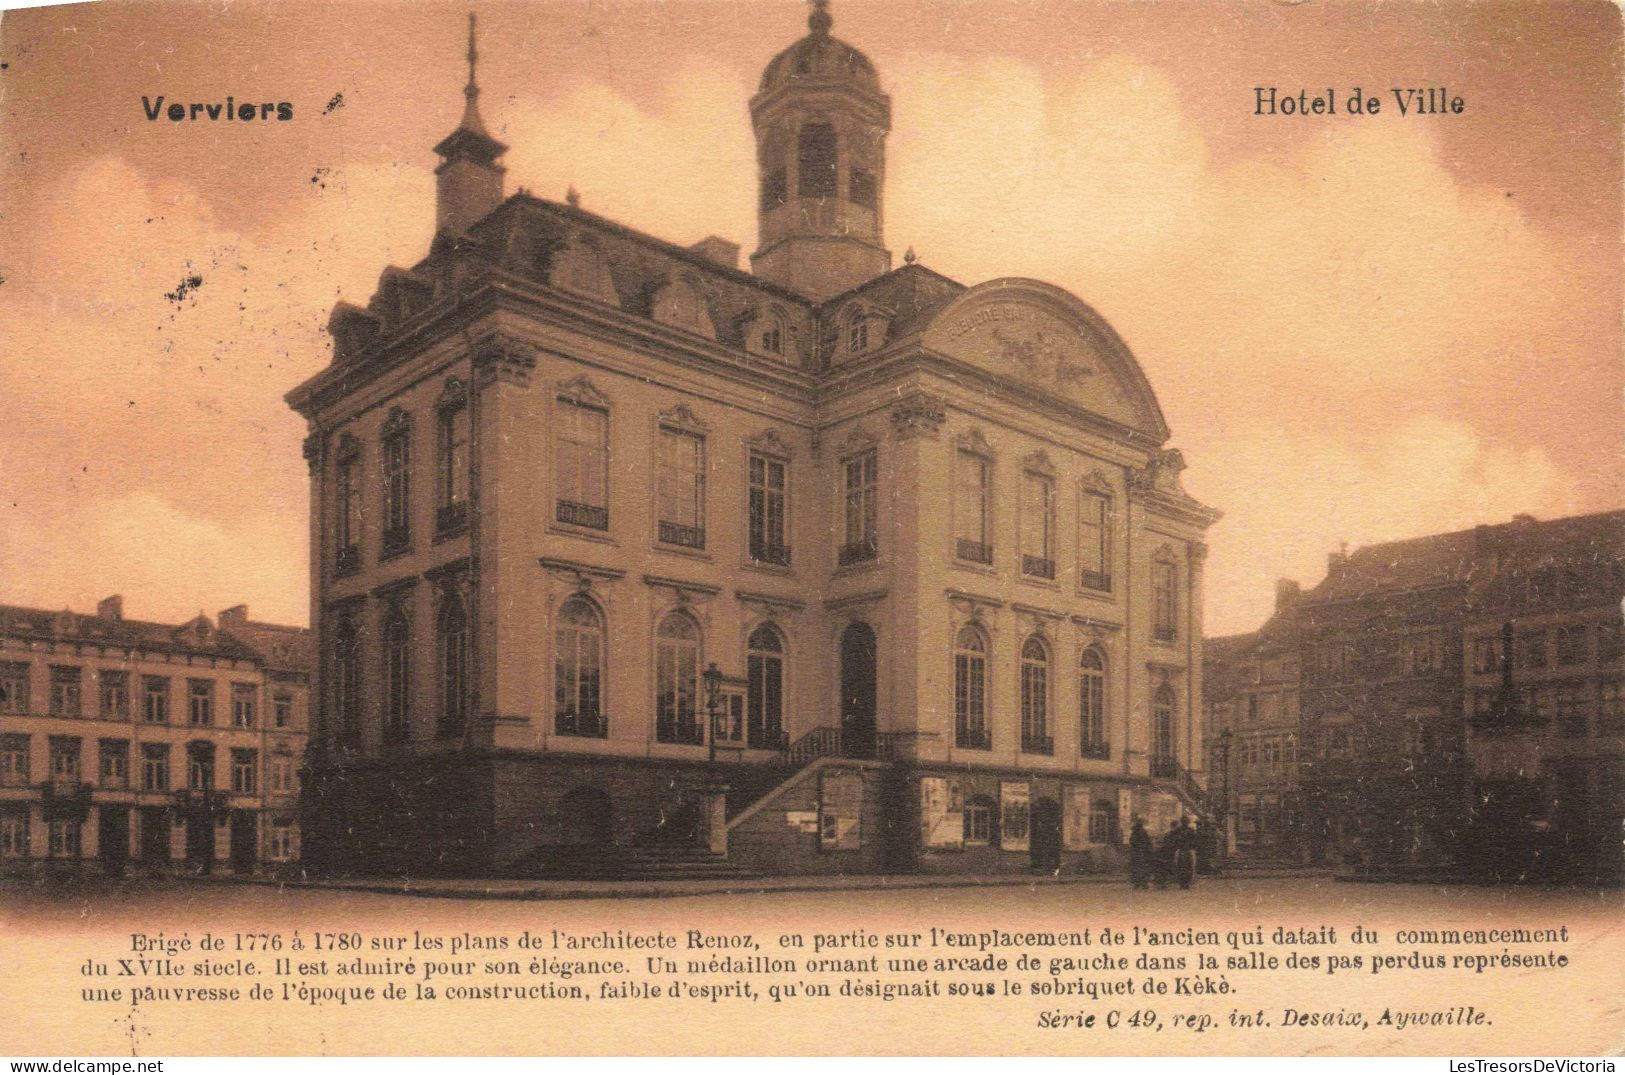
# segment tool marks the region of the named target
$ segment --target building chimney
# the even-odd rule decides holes
[[[1339,549],[1328,553],[1327,560],[1327,571],[1328,577],[1348,561],[1347,543],[1343,542]]]
[[[1284,611],[1293,605],[1301,597],[1301,586],[1297,580],[1283,578],[1276,581],[1275,602],[1275,609],[1278,613]]]
[[[117,621],[122,620],[122,595],[112,595],[99,601],[97,605],[97,617],[104,620]]]
[[[688,249],[714,263],[732,270],[737,270],[739,266],[740,244],[713,235],[707,237],[692,245]]]
[[[221,611],[218,616],[218,624],[221,629],[246,626],[248,619],[248,605],[240,604]]]

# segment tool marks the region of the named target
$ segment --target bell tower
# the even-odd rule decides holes
[[[884,147],[890,124],[890,99],[881,89],[874,65],[860,51],[830,35],[833,21],[827,0],[814,0],[807,35],[774,58],[767,66],[750,108],[759,159],[759,248],[751,257],[756,275],[822,301],[890,270],[891,257],[883,242]]]
[[[504,167],[496,161],[508,147],[492,137],[485,128],[477,107],[479,92],[476,79],[475,15],[470,12],[468,32],[468,81],[464,89],[465,109],[460,125],[434,148],[443,161],[437,168],[437,232],[459,233],[497,207],[502,202]]]

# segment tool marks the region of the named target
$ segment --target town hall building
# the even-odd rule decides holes
[[[340,303],[332,313],[333,363],[287,397],[310,426],[312,619],[319,639],[319,710],[305,791],[304,859],[315,868],[533,874],[630,871],[671,859],[772,872],[983,871],[1105,867],[1117,861],[1134,815],[1162,829],[1200,803],[1205,782],[1201,698],[1203,532],[1219,517],[1181,489],[1182,462],[1143,370],[1116,331],[1077,297],[1042,281],[1005,277],[969,287],[886,249],[883,225],[890,101],[870,60],[834,35],[827,3],[814,3],[807,34],[769,62],[748,111],[758,145],[759,237],[746,271],[737,244],[715,237],[681,247],[564,202],[504,192],[504,149],[481,120],[472,21],[463,120],[439,145],[436,238],[420,264],[386,268],[366,306]]]

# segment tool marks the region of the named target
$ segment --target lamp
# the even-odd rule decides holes
[[[724,676],[714,661],[709,663],[702,676],[706,693],[706,705],[709,724],[707,738],[709,749],[709,762],[714,763],[716,759],[716,745],[717,729],[720,707],[720,689]]]

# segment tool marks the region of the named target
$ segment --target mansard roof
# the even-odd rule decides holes
[[[236,660],[264,661],[264,655],[233,635],[217,628],[201,615],[186,623],[177,625],[76,613],[68,610],[50,610],[0,604],[0,636],[194,655]]]

